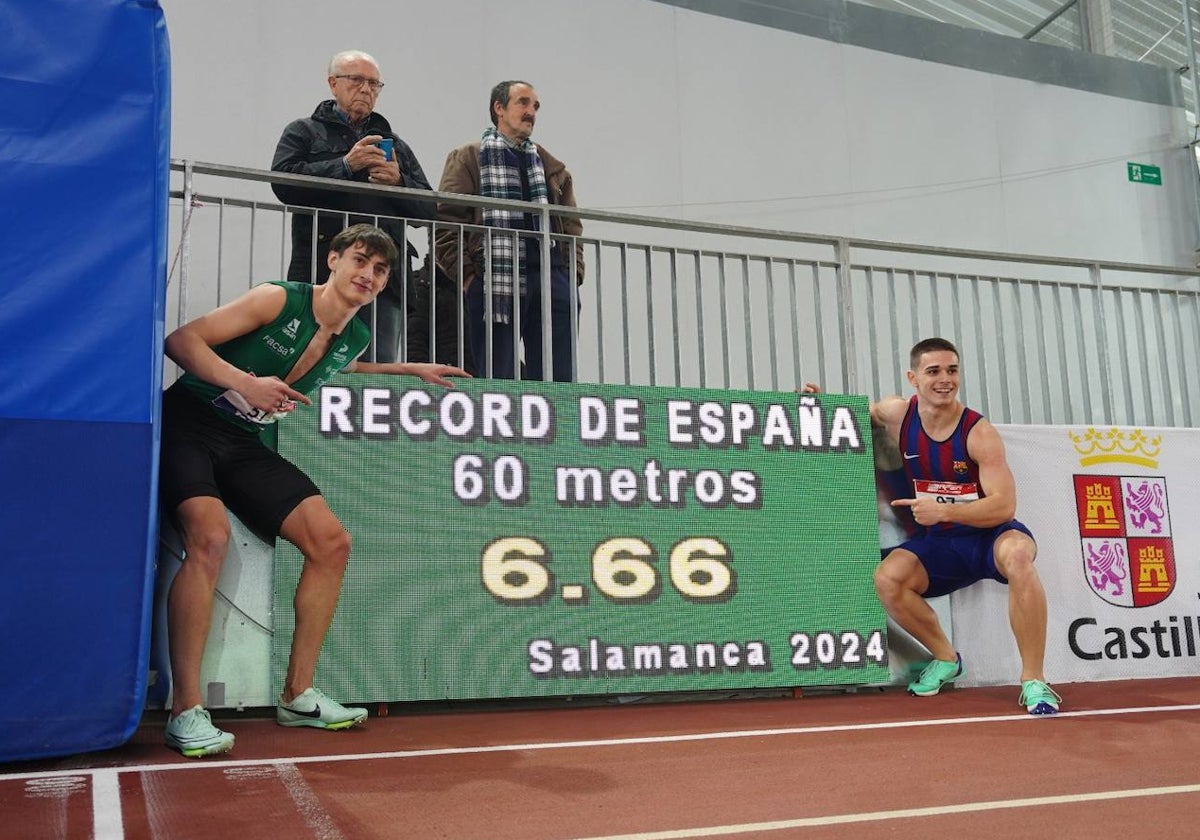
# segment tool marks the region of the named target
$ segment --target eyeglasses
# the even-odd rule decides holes
[[[384,87],[385,83],[378,79],[373,79],[355,74],[350,75],[344,74],[342,75],[334,75],[333,78],[338,79],[346,79],[355,87],[360,87],[367,84],[373,91],[378,92]]]

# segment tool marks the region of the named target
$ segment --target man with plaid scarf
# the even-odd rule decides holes
[[[436,218],[454,225],[439,227],[436,243],[437,261],[453,281],[462,276],[466,320],[476,376],[514,379],[523,353],[522,378],[544,379],[542,300],[544,288],[540,213],[517,210],[482,208],[439,203]],[[447,158],[438,191],[576,207],[572,178],[564,164],[530,139],[540,105],[535,89],[525,81],[502,81],[491,90],[489,113],[492,125],[484,131],[481,139],[453,150]],[[549,286],[551,306],[553,380],[574,381],[574,337],[571,326],[573,286],[583,282],[583,245],[575,238],[573,247],[562,240],[552,241]],[[579,237],[583,231],[579,218],[551,215],[551,234]],[[518,233],[485,232],[483,228],[507,229]]]

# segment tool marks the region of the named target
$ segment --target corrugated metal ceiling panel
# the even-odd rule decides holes
[[[1182,0],[1111,0],[1112,22],[1117,56],[1133,60],[1145,60],[1173,68],[1183,67],[1187,62],[1182,20]],[[855,0],[867,5],[1015,37],[1023,36],[1061,7],[1063,0]],[[1080,46],[1079,10],[1074,6],[1033,40],[1075,48]],[[1192,1],[1193,26],[1200,25],[1200,5]]]
[[[1179,71],[1183,76],[1184,95],[1190,111],[1194,100],[1188,68],[1189,54],[1186,43],[1182,0],[1110,0],[1114,56],[1130,60],[1146,62]],[[1061,8],[1065,0],[852,0],[866,5],[1013,37],[1023,37]],[[1071,7],[1034,37],[1033,41],[1074,49],[1082,49],[1080,10],[1078,4]],[[1190,0],[1193,34],[1200,37],[1200,0]]]

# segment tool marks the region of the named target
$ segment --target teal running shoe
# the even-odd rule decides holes
[[[1040,716],[1057,714],[1062,698],[1052,688],[1042,681],[1034,679],[1022,682],[1022,688],[1018,703],[1027,707],[1028,714]]]
[[[190,758],[197,758],[227,752],[232,749],[235,739],[232,734],[219,729],[212,724],[210,713],[198,704],[177,716],[169,718],[164,737],[167,746],[178,751],[184,756]]]
[[[909,684],[907,688],[909,694],[916,696],[932,696],[938,694],[944,685],[951,683],[963,674],[961,654],[956,654],[956,662],[948,662],[934,659],[924,668],[917,679]]]
[[[365,720],[368,714],[365,708],[348,708],[333,700],[316,688],[311,687],[295,697],[291,703],[285,704],[281,696],[277,709],[277,723],[282,726],[295,727],[311,727],[332,730],[345,729]]]

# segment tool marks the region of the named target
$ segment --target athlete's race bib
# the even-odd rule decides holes
[[[977,483],[940,482],[925,480],[914,480],[916,498],[932,498],[941,503],[963,503],[980,499]]]
[[[285,416],[287,412],[268,412],[254,408],[243,395],[233,389],[229,389],[214,399],[211,404],[217,409],[235,416],[242,420],[262,426],[268,425]]]

